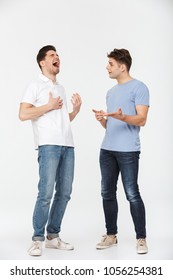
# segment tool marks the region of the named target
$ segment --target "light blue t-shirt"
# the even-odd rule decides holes
[[[133,79],[123,84],[117,84],[107,92],[106,100],[107,108],[108,113],[112,112],[116,112],[121,107],[123,114],[128,115],[136,115],[136,105],[144,105],[149,106],[149,92],[147,86],[143,82]],[[111,117],[108,117],[106,128],[105,136],[102,143],[101,148],[104,149],[114,151],[129,152],[136,151],[140,151],[140,139],[139,135],[140,127],[138,126],[130,125],[125,122],[116,119]]]

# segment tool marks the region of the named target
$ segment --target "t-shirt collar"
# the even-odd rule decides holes
[[[39,79],[40,79],[45,82],[50,82],[51,81],[52,83],[52,80],[51,80],[47,77],[41,73],[39,75]],[[58,80],[56,78],[56,84],[58,84]]]

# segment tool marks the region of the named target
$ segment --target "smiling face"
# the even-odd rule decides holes
[[[43,74],[45,73],[51,75],[57,75],[59,73],[60,69],[60,60],[58,55],[54,50],[51,50],[47,51],[45,58],[43,59],[45,60],[40,61],[40,65],[42,69]]]

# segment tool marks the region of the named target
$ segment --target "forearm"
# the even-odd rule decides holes
[[[79,112],[78,110],[74,111],[73,111],[70,113],[69,114],[70,121],[74,121],[73,120]]]
[[[146,122],[146,118],[142,116],[138,115],[133,116],[129,115],[121,115],[123,116],[119,119],[125,122],[130,125],[139,126],[144,126]]]
[[[104,128],[106,129],[107,119],[103,118],[101,118],[103,119],[99,121],[100,123],[103,127]]]
[[[50,106],[48,105],[50,104],[46,104],[38,107],[31,106],[33,107],[27,108],[22,108],[22,106],[20,107],[19,116],[20,120],[22,121],[29,120],[33,120],[38,118],[39,117],[52,110]]]
[[[79,112],[81,107],[82,101],[80,96],[77,92],[76,94],[73,94],[71,100],[71,101],[73,105],[73,110],[70,114],[69,112],[69,118],[71,122],[76,116]]]
[[[125,122],[130,125],[137,126],[144,126],[146,122],[147,118],[148,110],[149,107],[144,105],[137,105],[136,108],[136,115],[129,115],[123,114],[123,112],[121,108],[119,108],[116,112],[106,113],[104,114],[105,116],[114,118],[122,121]]]

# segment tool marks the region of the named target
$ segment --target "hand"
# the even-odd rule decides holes
[[[77,93],[76,93],[72,95],[71,102],[73,106],[73,112],[77,114],[80,110],[80,109],[82,102],[80,95]]]
[[[114,118],[117,119],[122,120],[124,115],[123,114],[122,110],[120,107],[116,112],[106,113],[104,113],[104,116],[110,117],[109,116]]]
[[[101,121],[102,121],[106,113],[102,110],[98,111],[99,110],[92,109],[92,110],[95,114],[96,120]]]
[[[49,94],[48,106],[49,106],[51,110],[61,109],[63,105],[63,100],[59,97],[53,98],[51,91]]]

